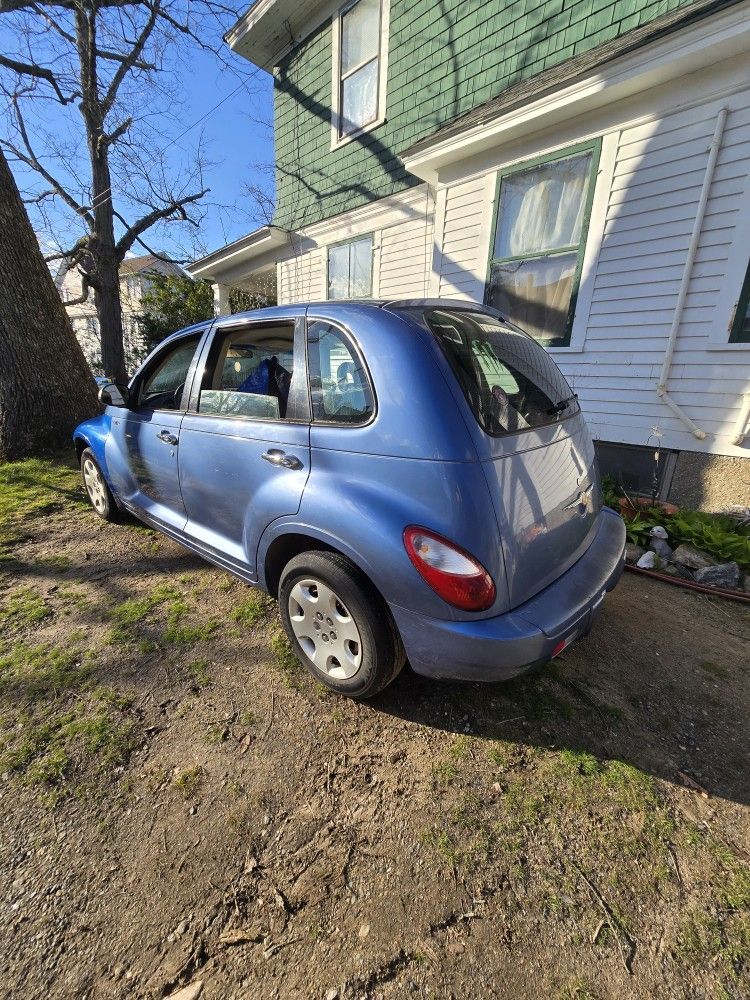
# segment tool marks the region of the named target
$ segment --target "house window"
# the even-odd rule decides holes
[[[496,224],[486,301],[546,346],[565,346],[569,344],[584,253],[599,150],[599,143],[532,163],[522,164],[500,174]]]
[[[328,248],[328,299],[366,298],[372,296],[373,239],[371,235],[346,243],[334,245]]]
[[[335,101],[334,114],[337,141],[356,134],[382,117],[381,105],[384,97],[381,93],[383,18],[380,0],[358,0],[342,9],[338,16],[334,50]]]
[[[730,343],[750,343],[750,265],[749,265],[737,305],[730,334]]]

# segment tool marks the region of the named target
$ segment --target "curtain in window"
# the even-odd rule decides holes
[[[377,118],[380,39],[380,0],[360,0],[342,15],[341,22],[341,48],[340,71],[341,75],[340,114],[341,121],[339,131],[342,136],[357,130]]]
[[[328,298],[332,299],[369,297],[372,293],[372,236],[328,248]]]
[[[567,333],[570,305],[579,253],[592,157],[590,151],[520,171],[502,179],[501,185],[496,237],[488,296],[489,302],[536,338],[549,343],[564,341]]]

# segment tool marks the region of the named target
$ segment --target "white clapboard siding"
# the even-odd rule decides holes
[[[482,301],[487,267],[487,248],[482,234],[486,226],[487,213],[492,207],[487,202],[487,181],[483,176],[468,182],[451,186],[446,192],[442,244],[439,257],[439,296],[446,298],[467,298]]]
[[[576,352],[554,351],[554,357],[577,393],[593,433],[604,440],[644,445],[655,443],[654,428],[660,430],[662,446],[727,454],[744,454],[730,443],[744,393],[750,391],[750,349],[713,350],[711,337],[721,316],[725,327],[732,303],[722,302],[729,256],[736,251],[742,199],[747,196],[750,167],[750,92],[742,91],[726,98],[621,129],[598,227],[591,221],[600,243],[583,340]],[[492,188],[483,176],[446,189],[439,288],[442,296],[483,299],[489,241],[480,239],[482,220],[492,213]],[[729,110],[684,307],[669,383],[670,395],[708,435],[700,442],[655,394],[676,304],[717,117],[722,105]],[[745,257],[750,251],[750,239],[741,240]]]
[[[709,436],[699,443],[657,397],[655,391],[668,338],[720,103],[716,102],[621,131],[582,354],[568,359],[561,352],[555,356],[581,398],[582,407],[597,435],[605,439],[637,444],[653,443],[652,429],[659,427],[663,446],[733,453],[729,440],[744,392],[750,391],[750,351],[729,354],[708,350],[732,242],[736,239],[738,213],[750,170],[750,97],[746,91],[732,98],[703,224],[701,237],[684,308],[669,384],[670,395]]]
[[[432,226],[423,219],[418,217],[395,224],[381,230],[380,243],[379,287],[377,294],[382,298],[418,298],[427,296],[430,275],[432,254]]]
[[[316,249],[279,263],[278,290],[280,304],[301,301],[314,301],[326,298],[326,258],[324,250]]]

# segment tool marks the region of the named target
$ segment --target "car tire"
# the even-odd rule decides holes
[[[95,513],[104,520],[110,522],[119,521],[120,513],[115,500],[91,448],[85,448],[82,453],[80,459],[81,481],[86,496]]]
[[[405,654],[398,632],[386,604],[367,577],[347,558],[337,553],[310,551],[294,557],[284,569],[279,588],[279,603],[283,625],[293,649],[303,666],[321,683],[336,693],[360,700],[373,697],[393,681],[404,666]]]

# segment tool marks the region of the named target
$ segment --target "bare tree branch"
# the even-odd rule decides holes
[[[196,202],[208,193],[209,189],[204,189],[199,192],[174,201],[170,204],[154,210],[129,227],[116,245],[115,252],[121,261],[137,239],[157,222],[176,217],[187,223],[192,221],[185,210],[185,206]]]
[[[140,58],[144,48],[155,27],[158,18],[162,11],[159,0],[155,0],[146,22],[129,53],[123,59],[114,75],[101,104],[102,112],[102,119],[108,114],[114,102],[120,87],[126,75]]]
[[[47,82],[53,89],[60,103],[66,104],[71,102],[81,95],[76,91],[66,97],[62,91],[54,74],[49,69],[33,64],[23,63],[0,54],[0,65],[21,75],[29,76]]]
[[[13,106],[19,133],[23,142],[26,154],[6,139],[0,139],[0,143],[22,162],[39,173],[71,209],[78,215],[85,219],[89,225],[93,224],[93,218],[90,212],[76,201],[73,197],[53,175],[40,163],[31,146],[27,131],[17,98],[13,98]]]

